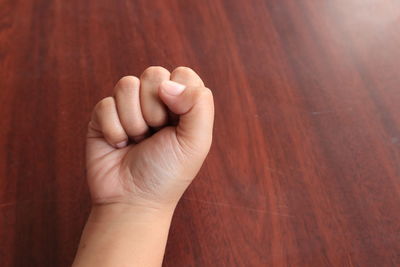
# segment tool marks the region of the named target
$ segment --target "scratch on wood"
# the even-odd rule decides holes
[[[329,110],[315,111],[309,112],[313,115],[320,115],[324,114],[337,113],[343,111],[348,112],[353,110],[353,108],[344,108],[346,109],[334,110]]]

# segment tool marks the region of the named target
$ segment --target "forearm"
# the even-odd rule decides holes
[[[173,207],[163,210],[159,210],[135,207],[125,204],[111,204],[103,206],[94,206],[83,233],[76,258],[73,266],[95,266],[100,267],[117,266],[161,266],[173,211]]]

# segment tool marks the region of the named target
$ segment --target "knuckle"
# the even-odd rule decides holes
[[[204,87],[203,91],[202,89],[204,96],[205,94],[205,97],[209,98],[213,98],[213,94],[211,89]]]
[[[98,130],[98,128],[95,122],[91,119],[88,123],[87,125],[87,129],[88,131],[93,130]]]
[[[134,76],[123,76],[118,82],[115,88],[115,91],[117,92],[121,91],[122,92],[128,91],[133,89],[132,88],[138,87],[138,86],[140,82],[138,78]]]
[[[175,68],[173,72],[172,71],[172,75],[180,75],[184,76],[193,75],[191,74],[196,73],[191,68],[183,66],[178,66],[180,67]]]
[[[126,83],[129,84],[138,82],[140,80],[137,77],[133,76],[123,76],[119,81],[119,83],[126,84]]]
[[[175,68],[174,70],[171,74],[171,79],[186,84],[194,86],[204,86],[204,83],[197,73],[192,69],[188,67],[182,66]]]
[[[141,78],[147,78],[154,77],[165,76],[170,74],[168,70],[160,66],[151,66],[144,70],[144,71],[141,76]]]
[[[113,105],[114,105],[114,99],[111,97],[107,97],[103,99],[98,102],[95,107],[95,110],[98,111],[106,110]]]
[[[213,96],[212,92],[209,88],[203,87],[198,87],[194,90],[194,94],[196,98],[205,98],[210,99],[208,98],[213,98]]]

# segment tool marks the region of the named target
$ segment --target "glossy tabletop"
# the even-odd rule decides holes
[[[161,65],[171,70],[182,65],[191,67],[201,75],[215,96],[216,116],[213,147],[200,173],[183,197],[175,212],[163,266],[400,266],[400,2],[393,0],[334,0],[330,1],[250,0],[119,0],[115,1],[101,0],[0,0],[0,266],[69,266],[73,259],[84,223],[91,207],[85,177],[84,146],[87,124],[93,104],[111,94],[115,82],[124,75],[138,75],[149,65]]]

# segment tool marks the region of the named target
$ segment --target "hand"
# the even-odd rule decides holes
[[[87,169],[88,181],[92,198],[93,204],[102,204],[121,203],[144,207],[160,208],[165,206],[174,207],[185,190],[199,170],[211,146],[214,111],[212,93],[193,70],[181,66],[170,73],[162,67],[150,67],[144,71],[139,79],[133,76],[123,77],[115,87],[114,96],[105,98],[95,106],[89,126],[87,138]]]

